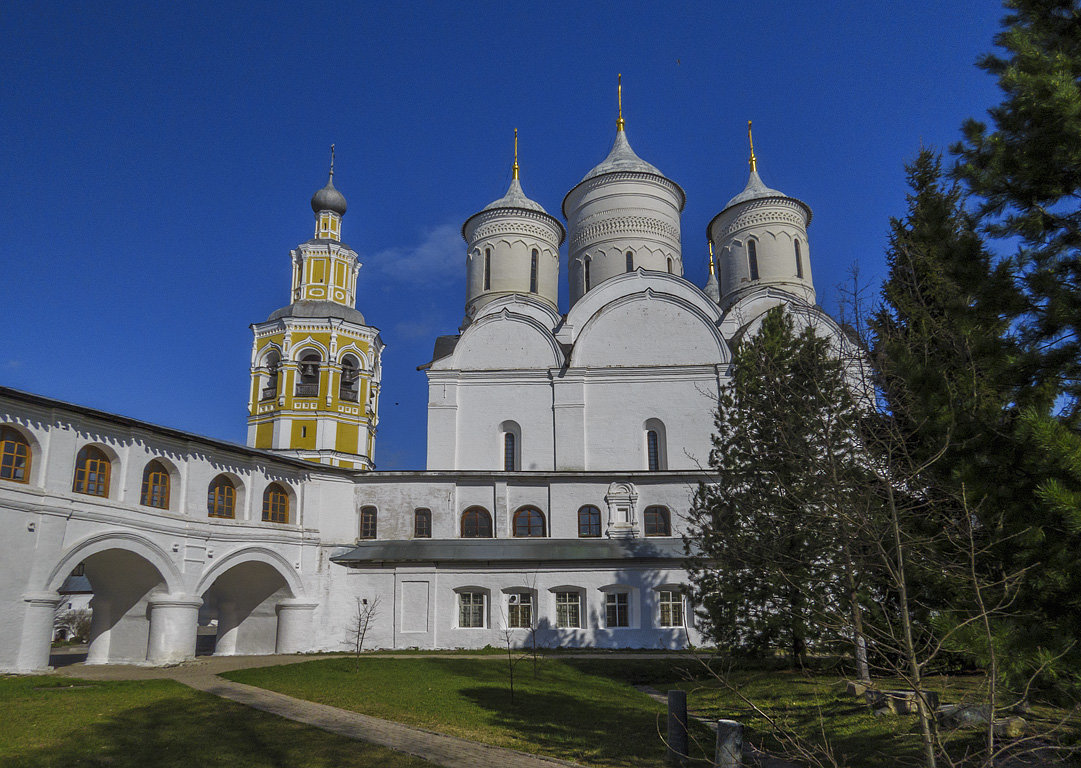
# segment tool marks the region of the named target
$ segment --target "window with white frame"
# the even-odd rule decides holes
[[[684,611],[683,596],[679,591],[671,590],[663,590],[659,593],[660,627],[684,627]]]
[[[467,591],[459,593],[459,628],[483,628],[485,624],[485,592],[478,592]]]
[[[520,593],[510,593],[508,597],[507,616],[507,624],[509,628],[528,629],[532,627],[533,617],[533,603],[532,594],[525,592]]]
[[[577,591],[562,591],[556,593],[556,628],[581,628],[581,593]]]
[[[629,627],[629,596],[627,592],[610,592],[606,594],[606,626],[610,628]]]

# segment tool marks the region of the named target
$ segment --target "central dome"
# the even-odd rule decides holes
[[[629,144],[624,130],[618,130],[609,154],[601,163],[596,166],[583,177],[582,182],[601,175],[618,172],[633,172],[646,173],[664,177],[659,169],[638,157]]]

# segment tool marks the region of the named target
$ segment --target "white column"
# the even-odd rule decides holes
[[[25,603],[21,641],[17,658],[17,671],[25,671],[48,670],[55,611],[61,597],[57,592],[43,592],[26,593],[21,597]]]
[[[313,649],[312,637],[313,633],[312,620],[314,612],[319,603],[296,599],[284,599],[276,605],[277,614],[276,653],[281,654],[300,653]]]
[[[150,620],[147,660],[150,664],[159,665],[179,662],[194,658],[196,638],[198,611],[202,604],[202,599],[184,595],[157,595],[148,600]]]
[[[112,621],[111,612],[111,603],[101,595],[95,594],[90,601],[91,615],[91,621],[88,653],[86,664],[107,664],[109,660]]]
[[[239,625],[235,602],[219,602],[218,611],[218,633],[216,638],[214,655],[236,655]]]

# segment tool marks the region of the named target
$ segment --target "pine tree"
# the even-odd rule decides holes
[[[1075,0],[1007,0],[1011,12],[1003,20],[1004,29],[994,39],[1005,55],[988,54],[979,61],[979,66],[997,77],[1005,99],[990,111],[992,128],[972,119],[964,123],[964,141],[954,148],[960,158],[955,172],[982,202],[980,212],[989,233],[1020,245],[1017,259],[1029,305],[1025,327],[1035,363],[1028,374],[1049,405],[1061,389],[1067,396],[1066,416],[1074,429],[1081,425],[1081,9]]]
[[[710,637],[723,648],[755,652],[784,649],[794,665],[800,663],[807,650],[828,635],[821,616],[835,613],[846,592],[837,524],[829,512],[832,500],[825,497],[829,459],[843,461],[852,451],[850,422],[854,415],[854,403],[842,365],[831,355],[829,342],[817,335],[810,325],[797,335],[792,317],[781,306],[765,314],[760,330],[735,350],[732,381],[720,396],[710,459],[711,478],[698,489],[685,540],[695,601],[703,608]]]

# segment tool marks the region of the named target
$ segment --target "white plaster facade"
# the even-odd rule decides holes
[[[762,185],[757,173],[708,227],[718,251],[720,275],[708,294],[684,279],[679,230],[684,191],[633,153],[621,125],[609,156],[567,194],[570,310],[562,315],[556,304],[562,225],[523,194],[516,174],[508,194],[468,220],[464,228],[467,299],[462,330],[438,341],[430,364],[426,472],[370,472],[301,460],[283,444],[275,451],[238,446],[0,387],[0,423],[8,440],[24,441],[29,461],[0,479],[0,521],[8,533],[0,542],[0,669],[26,671],[46,668],[58,587],[80,563],[94,590],[89,662],[169,663],[195,654],[197,627],[216,627],[215,654],[341,650],[360,604],[379,605],[364,644],[370,648],[454,648],[502,644],[505,630],[522,645],[672,648],[701,640],[683,595],[681,520],[707,463],[717,394],[730,378],[731,344],[755,329],[768,308],[784,302],[831,334],[837,327],[814,306],[806,231],[808,206]],[[90,495],[74,481],[84,447],[93,446],[112,473],[105,496]],[[169,503],[162,509],[146,504],[145,476],[152,461],[168,475]],[[233,520],[214,516],[213,487],[223,476],[235,490]],[[325,229],[339,225],[345,202],[329,183],[314,210],[329,212]],[[264,497],[276,487],[287,499],[285,520],[265,521]],[[762,243],[753,271],[744,244],[750,237]],[[487,247],[494,253],[486,276],[481,260]]]

